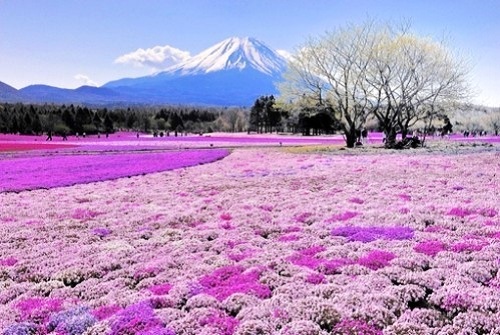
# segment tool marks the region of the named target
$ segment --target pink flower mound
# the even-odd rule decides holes
[[[283,242],[288,242],[295,241],[299,240],[299,237],[297,235],[293,234],[285,234],[287,235],[283,235],[278,238],[278,241]]]
[[[490,218],[494,217],[498,215],[498,211],[492,208],[485,208],[478,211],[479,214],[485,217],[490,217]]]
[[[443,242],[439,241],[425,241],[417,244],[414,248],[416,252],[425,254],[432,257],[436,256],[439,252],[446,250],[446,246]]]
[[[17,310],[19,311],[20,317],[20,321],[27,321],[42,324],[46,323],[51,315],[52,314],[61,311],[63,302],[61,299],[43,298],[28,298],[18,302],[16,305]]]
[[[29,190],[43,188],[47,189],[57,187],[108,180],[182,168],[212,162],[223,158],[228,155],[230,151],[219,149],[207,150],[174,151],[159,153],[125,154],[108,154],[102,153],[94,155],[76,155],[44,156],[24,158],[12,158],[0,160],[0,171],[6,171],[0,180],[0,192]]]
[[[474,212],[467,209],[462,208],[458,207],[454,207],[456,208],[452,208],[447,214],[451,216],[455,216],[463,218],[463,217],[468,216],[474,214]]]
[[[91,210],[78,208],[74,210],[71,216],[74,219],[85,221],[93,218],[99,215],[101,213]]]
[[[316,254],[325,250],[325,248],[321,246],[314,246],[297,252],[293,254],[286,259],[295,265],[307,267],[311,269],[315,269],[323,263],[323,260],[316,257]]]
[[[108,335],[149,334],[164,334],[175,335],[174,331],[167,329],[165,329],[163,324],[156,316],[151,306],[147,302],[142,302],[128,307],[125,309],[117,313],[111,324],[111,331]]]
[[[269,288],[259,282],[260,271],[256,270],[245,273],[243,266],[226,266],[216,270],[212,273],[203,277],[198,281],[202,288],[201,292],[211,295],[221,301],[235,293],[243,293],[253,295],[260,298],[267,298],[271,296],[271,292]]]
[[[324,283],[326,279],[324,275],[322,274],[315,273],[310,273],[306,279],[306,282],[312,284],[319,284]]]
[[[351,219],[359,215],[359,213],[355,212],[346,211],[346,212],[339,214],[334,215],[326,220],[325,222],[327,223],[331,223],[339,221],[346,221]]]
[[[384,267],[389,265],[389,263],[392,259],[396,258],[395,254],[385,251],[379,250],[375,250],[370,252],[365,256],[358,259],[358,264],[359,264],[373,270],[377,270]]]
[[[222,314],[213,314],[201,320],[201,326],[209,326],[214,328],[217,330],[217,334],[224,335],[232,335],[235,331],[236,328],[239,324],[239,320],[221,313]]]
[[[401,200],[406,201],[411,201],[411,196],[407,194],[399,194],[398,196]]]
[[[294,221],[301,223],[305,223],[309,222],[312,215],[312,213],[306,212],[302,213],[301,213],[294,216]]]
[[[466,241],[456,243],[451,247],[451,251],[459,253],[464,252],[472,252],[481,251],[485,246],[489,245],[489,243],[485,241],[466,240]]]
[[[353,197],[355,198],[350,198],[349,201],[353,203],[359,204],[363,204],[364,202],[364,200],[357,197]]]
[[[102,306],[92,311],[92,314],[99,320],[103,320],[108,318],[120,311],[123,309],[119,306],[115,305],[111,305],[109,306]]]
[[[9,258],[0,259],[0,266],[13,266],[19,261],[13,257],[7,257]]]
[[[451,294],[445,297],[442,302],[441,305],[442,308],[447,311],[457,311],[461,310],[464,311],[468,309],[472,304],[472,299],[474,298],[470,297],[467,293],[458,293],[454,294]]]
[[[228,221],[232,219],[232,216],[228,213],[224,213],[220,215],[220,219],[226,221]]]
[[[353,335],[383,335],[383,332],[375,327],[368,324],[364,321],[361,320],[345,319],[336,324],[332,331],[332,334]]]
[[[403,240],[412,239],[414,235],[413,229],[406,227],[368,227],[348,226],[344,226],[333,229],[331,234],[334,236],[339,236],[346,237],[350,241],[359,241],[365,243],[370,242],[381,239],[386,240]]]
[[[164,295],[168,294],[172,287],[172,285],[168,283],[166,283],[162,284],[154,285],[148,288],[149,291],[156,295]]]
[[[340,268],[347,265],[354,264],[355,262],[349,259],[342,258],[338,259],[328,260],[321,263],[317,268],[319,271],[327,275],[331,275],[336,274],[340,272]]]
[[[160,271],[160,269],[156,267],[145,267],[147,268],[138,269],[134,274],[134,280],[139,281],[140,281],[147,278],[155,277]]]

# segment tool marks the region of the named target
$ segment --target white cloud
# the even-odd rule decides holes
[[[79,81],[85,85],[98,87],[98,84],[92,80],[87,76],[83,74],[78,74],[74,76],[74,80],[75,79]]]
[[[277,53],[284,58],[285,58],[285,60],[289,61],[293,59],[293,55],[289,52],[285,50],[276,50]]]
[[[186,51],[183,51],[167,45],[163,46],[156,46],[151,48],[145,49],[140,48],[135,51],[129,53],[121,56],[115,59],[114,63],[121,64],[130,64],[137,67],[141,67],[145,66],[160,70],[179,63],[190,58],[190,53]]]

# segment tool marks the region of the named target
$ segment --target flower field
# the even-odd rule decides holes
[[[0,213],[0,329],[6,335],[29,334],[138,334],[179,335],[238,334],[319,335],[336,334],[500,334],[500,151],[496,145],[486,150],[421,152],[345,151],[291,152],[283,148],[255,147],[251,145],[232,149],[188,150],[183,152],[218,156],[212,163],[171,170],[156,164],[188,161],[175,155],[177,151],[84,154],[74,149],[56,154],[12,155],[0,160],[0,171],[26,169],[25,177],[1,182]],[[51,158],[55,166],[67,166],[72,176],[79,176],[81,170],[93,171],[75,182],[57,185],[58,176],[38,190],[35,186],[15,188],[32,173],[36,180],[48,180]],[[107,177],[114,170],[152,167],[128,178]],[[28,188],[32,191],[5,192]]]

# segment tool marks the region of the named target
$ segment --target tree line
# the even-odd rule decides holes
[[[135,107],[110,109],[106,108],[93,108],[78,105],[32,104],[15,103],[17,104],[0,103],[0,133],[10,133],[30,135],[39,135],[43,133],[51,133],[57,135],[112,133],[118,130],[131,130],[149,133],[156,132],[188,132],[203,133],[217,131],[245,131],[247,126],[247,110],[236,108],[196,107],[178,106],[154,107]]]

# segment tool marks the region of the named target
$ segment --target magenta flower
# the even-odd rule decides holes
[[[212,273],[201,278],[199,282],[202,288],[200,293],[204,292],[215,297],[220,301],[225,299],[235,293],[246,293],[261,298],[267,298],[272,294],[269,288],[259,282],[260,272],[256,270],[248,272],[244,272],[244,268],[240,266],[227,266],[217,269]]]
[[[331,234],[334,236],[341,236],[345,237],[350,241],[370,242],[381,239],[386,240],[403,240],[412,239],[414,235],[413,229],[406,227],[370,227],[348,226],[344,226],[333,229]]]
[[[339,214],[334,215],[331,217],[325,220],[326,223],[331,223],[339,221],[346,221],[351,219],[359,215],[359,213],[355,212],[346,211],[346,212]]]
[[[16,305],[17,310],[19,311],[20,317],[20,321],[29,321],[37,323],[42,324],[46,323],[51,315],[62,310],[63,300],[52,298],[34,297],[21,300]]]
[[[307,276],[306,281],[308,283],[317,285],[318,284],[324,283],[326,280],[325,276],[322,274],[316,273],[312,273]]]
[[[361,265],[373,270],[377,270],[386,266],[388,266],[390,261],[397,257],[391,252],[384,251],[380,250],[373,250],[363,257],[359,258],[357,262]]]
[[[439,241],[425,241],[417,244],[414,248],[416,252],[425,254],[433,257],[437,255],[440,252],[446,250],[446,246],[443,242]]]
[[[19,261],[16,258],[12,257],[6,257],[8,258],[0,259],[0,266],[13,266]]]
[[[450,210],[447,214],[451,216],[455,216],[463,218],[463,217],[468,216],[474,214],[474,212],[470,210],[463,208],[457,207],[455,207],[451,209]]]
[[[154,294],[157,295],[164,295],[168,294],[172,287],[172,285],[168,283],[163,283],[165,284],[160,284],[151,286],[147,289],[150,291]]]

